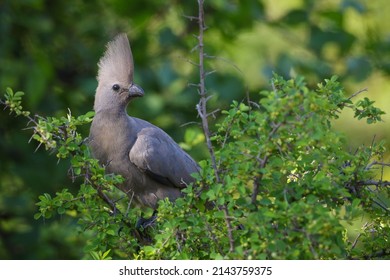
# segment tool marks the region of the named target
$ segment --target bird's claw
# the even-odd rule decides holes
[[[157,218],[157,211],[154,211],[151,217],[149,218],[144,218],[141,216],[138,220],[136,224],[136,229],[145,229],[149,227],[153,226]]]

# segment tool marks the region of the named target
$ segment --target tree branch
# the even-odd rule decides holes
[[[361,181],[357,182],[357,185],[362,186],[378,186],[389,187],[390,185],[390,181],[379,181],[371,180],[367,180],[365,181]]]
[[[202,126],[204,134],[205,134],[206,142],[211,159],[212,166],[214,170],[215,177],[217,182],[220,182],[219,174],[216,162],[215,154],[213,146],[211,142],[209,126],[208,121],[207,106],[206,106],[208,99],[207,91],[205,85],[205,81],[206,73],[204,67],[204,60],[205,56],[204,49],[204,31],[206,30],[204,14],[203,0],[198,0],[198,5],[199,9],[198,14],[199,34],[197,37],[198,41],[199,61],[199,73],[200,77],[199,90],[200,100],[196,108],[200,117],[202,121]]]
[[[362,89],[358,91],[353,94],[348,98],[349,100],[355,97],[361,93],[364,92],[368,91],[368,88],[363,88],[365,89]]]
[[[208,116],[211,116],[207,112],[207,101],[209,100],[210,96],[207,95],[207,91],[205,85],[205,77],[211,73],[205,71],[204,63],[204,59],[206,55],[204,51],[204,31],[207,29],[205,24],[204,7],[204,0],[198,0],[198,13],[199,35],[197,36],[198,42],[197,48],[199,53],[199,71],[200,81],[198,91],[200,98],[199,102],[196,107],[199,115],[202,121],[202,126],[211,160],[211,162],[216,180],[217,183],[220,183],[220,179],[219,172],[217,165],[216,160],[214,149],[210,137],[210,133],[208,121]],[[224,214],[227,229],[227,233],[229,240],[230,247],[229,252],[234,252],[234,246],[233,229],[229,215],[229,211],[227,205],[223,205],[221,208]]]
[[[384,167],[390,167],[390,163],[379,162],[377,161],[373,161],[372,163],[368,164],[366,168],[364,169],[368,170],[371,169],[372,166],[377,165]]]

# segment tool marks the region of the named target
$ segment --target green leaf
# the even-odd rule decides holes
[[[37,213],[35,214],[34,215],[34,219],[37,220],[41,218],[42,217],[42,213]]]
[[[64,207],[60,207],[57,209],[57,213],[61,215],[65,214],[66,210]]]

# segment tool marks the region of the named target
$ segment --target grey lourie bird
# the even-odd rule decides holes
[[[89,144],[93,156],[106,166],[106,172],[122,175],[126,180],[119,188],[141,205],[156,209],[157,203],[160,199],[168,198],[173,201],[182,195],[181,189],[185,187],[195,179],[190,175],[199,171],[197,163],[175,143],[173,139],[161,129],[144,120],[129,116],[126,111],[128,103],[137,97],[142,97],[144,93],[141,87],[133,83],[133,74],[134,70],[132,54],[126,34],[120,34],[112,41],[108,43],[106,52],[98,64],[99,68],[97,77],[98,85],[96,92],[94,105],[95,115],[90,129]]]

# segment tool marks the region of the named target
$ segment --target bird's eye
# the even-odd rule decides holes
[[[121,87],[117,84],[114,84],[112,87],[112,88],[114,91],[118,91],[120,88]]]

